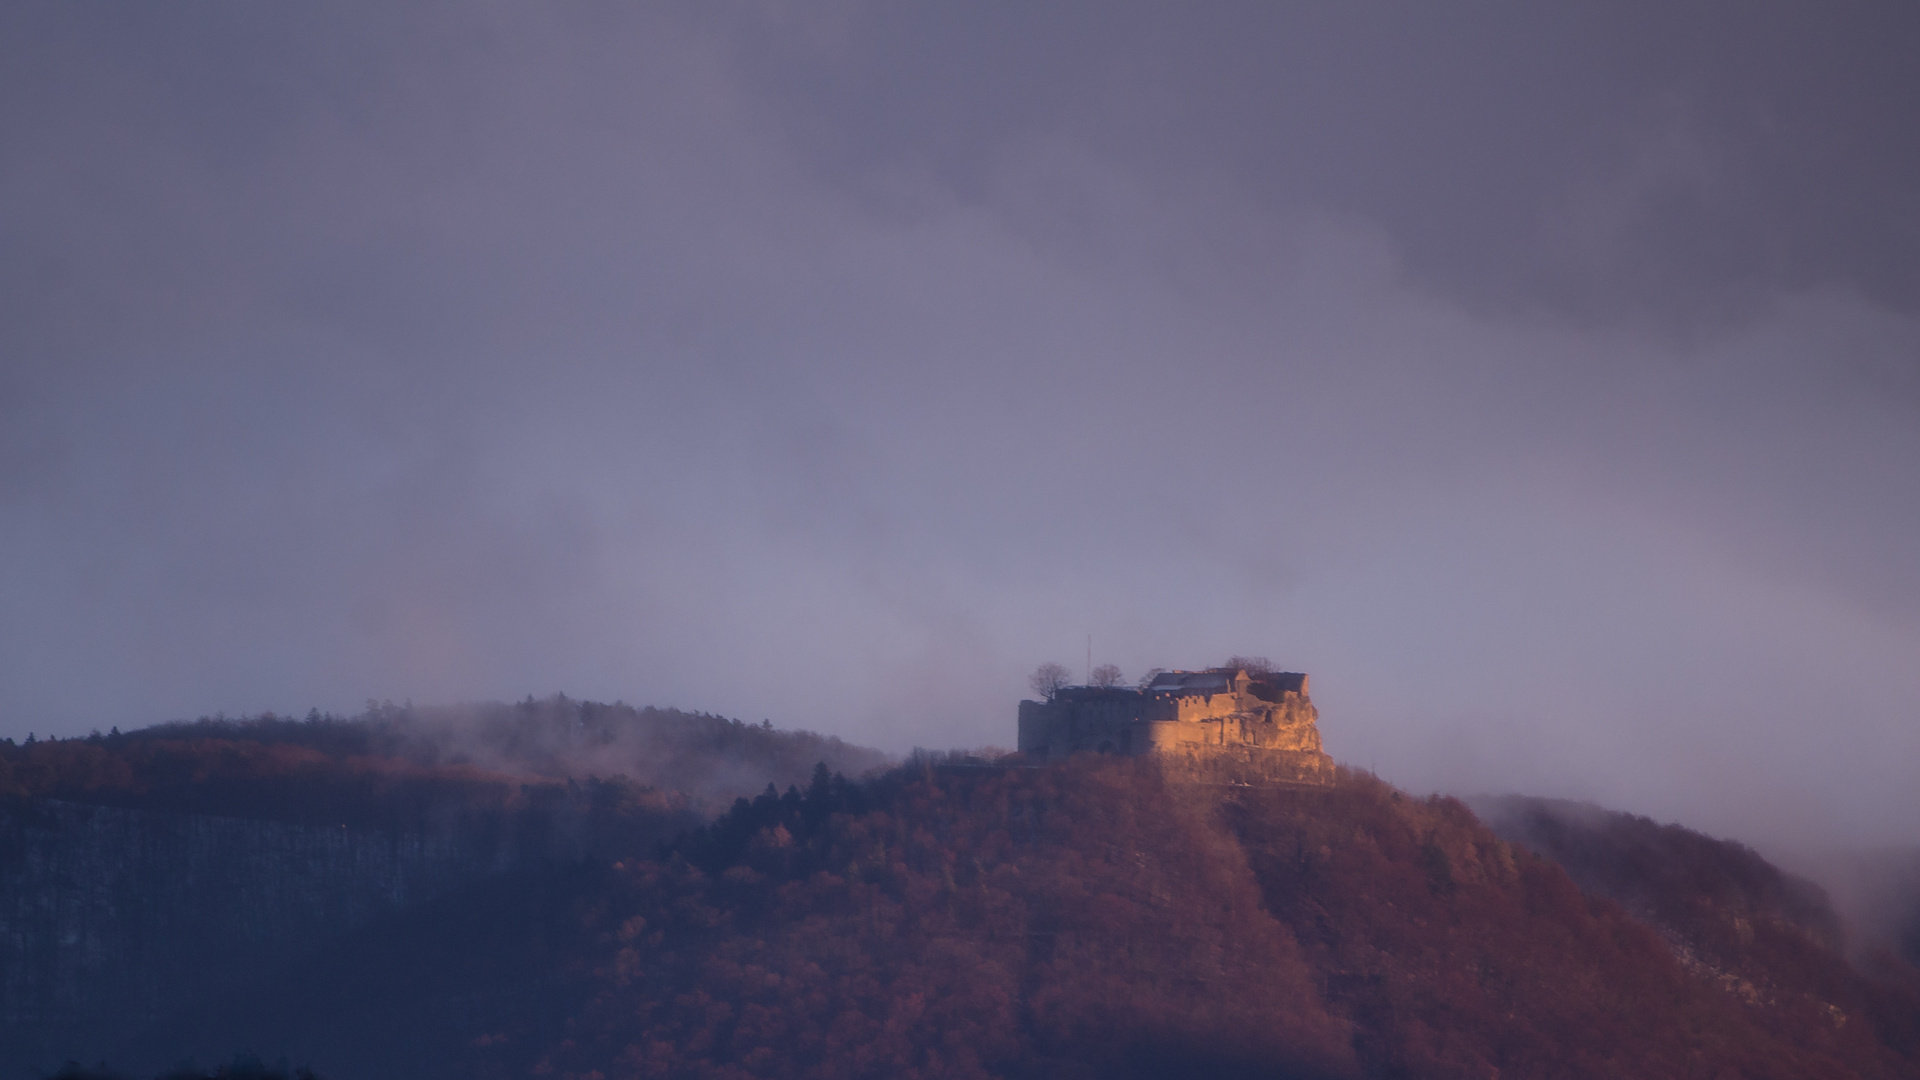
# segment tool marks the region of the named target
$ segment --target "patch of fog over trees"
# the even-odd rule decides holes
[[[846,775],[860,776],[891,762],[886,754],[814,732],[776,729],[769,720],[753,723],[707,713],[576,700],[557,693],[544,699],[431,706],[371,701],[358,716],[343,717],[312,711],[300,722],[269,713],[249,718],[210,717],[159,725],[124,738],[156,740],[232,739],[265,747],[303,747],[341,760],[376,756],[428,769],[467,768],[507,777],[541,781],[598,778],[680,793],[701,806],[723,806],[737,796],[754,794],[770,783],[780,787],[804,783],[818,762]]]
[[[360,1016],[367,980],[434,1002],[459,1002],[457,1022],[557,1024],[541,940],[500,942],[498,926],[539,927],[564,916],[584,873],[655,851],[738,796],[807,784],[815,772],[866,774],[887,762],[885,755],[831,738],[706,714],[575,701],[559,695],[542,700],[431,708],[371,703],[361,716],[214,718],[69,739],[0,740],[0,1077],[41,1076],[71,1056],[149,1075],[190,1053],[212,1061],[259,1041],[235,1041],[242,1030],[283,1048],[326,1049],[302,1018],[318,1015],[360,1030],[396,1070],[431,1066],[398,1050],[453,1022],[440,1015]],[[332,990],[286,986],[289,969]],[[255,1006],[269,999],[285,1009],[268,1017]]]
[[[754,724],[706,713],[571,700],[558,694],[542,700],[429,707],[370,702],[361,719],[370,748],[427,765],[471,765],[503,773],[553,779],[621,776],[639,784],[678,791],[700,801],[722,803],[771,783],[780,788],[805,782],[816,764],[823,763],[836,772],[856,777],[891,763],[881,752],[813,732],[775,729],[769,720]]]

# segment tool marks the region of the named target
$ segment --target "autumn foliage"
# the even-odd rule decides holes
[[[327,1033],[310,1057],[333,1075],[830,1080],[891,1077],[1911,1077],[1920,1074],[1920,979],[1897,958],[1850,966],[1822,897],[1738,846],[1620,816],[1536,819],[1524,846],[1499,837],[1458,800],[1410,797],[1366,774],[1342,771],[1331,788],[1177,783],[1148,759],[1083,758],[1048,767],[923,756],[890,771],[853,779],[826,765],[703,819],[683,795],[630,781],[506,774],[380,729],[275,723],[198,726],[0,749],[0,791],[24,806],[53,798],[407,830],[447,821],[586,821],[593,841],[514,862],[494,878],[352,934],[301,970],[282,999],[253,991],[235,1012],[268,1017],[248,1032]],[[777,747],[762,728],[725,722],[711,734]],[[557,712],[574,738],[583,712]]]
[[[906,771],[862,788],[819,776],[809,790],[747,802],[658,859],[630,862],[582,915],[596,942],[587,976],[600,986],[566,1040],[543,1057],[543,1070],[576,1077],[1185,1076],[1897,1077],[1920,1069],[1911,1027],[1920,1010],[1910,986],[1859,976],[1837,959],[1809,982],[1806,968],[1780,972],[1769,993],[1755,998],[1687,964],[1660,934],[1611,901],[1584,895],[1557,865],[1496,838],[1457,800],[1414,800],[1364,775],[1345,774],[1333,790],[1201,788],[1165,784],[1150,762],[1091,760],[1048,769]]]

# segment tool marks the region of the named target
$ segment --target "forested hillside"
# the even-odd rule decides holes
[[[827,738],[699,714],[554,699],[444,710],[372,706],[362,717],[211,719],[67,740],[0,741],[0,1077],[37,1076],[67,1057],[106,1058],[145,1071],[173,1065],[185,1054],[221,1061],[239,1047],[244,1026],[227,1022],[257,996],[285,1002],[286,972],[341,960],[357,965],[400,940],[418,942],[423,912],[449,911],[458,919],[537,899],[581,869],[655,849],[739,793],[803,779],[821,759],[858,773],[884,761],[883,755]],[[483,980],[447,990],[465,996],[463,1024],[496,1010],[539,1016],[522,982]],[[494,955],[491,937],[452,942],[432,965],[460,955]]]
[[[1583,894],[1557,865],[1498,839],[1457,800],[1414,800],[1364,775],[1345,774],[1333,790],[1169,787],[1149,762],[1090,759],[1043,770],[902,773],[862,789],[819,781],[802,797],[758,800],[676,846],[675,858],[624,865],[582,915],[595,940],[581,962],[599,988],[568,1039],[542,1056],[542,1065],[570,1076],[1230,1076],[1901,1077],[1920,1071],[1920,999],[1909,967],[1862,975],[1795,924],[1769,925],[1742,956],[1757,983],[1730,982],[1611,900]]]
[[[16,808],[3,857],[7,895],[81,895],[78,849],[103,867],[121,850],[155,891],[124,893],[177,913],[226,889],[234,896],[207,921],[309,929],[239,938],[241,962],[212,956],[213,930],[194,930],[217,979],[199,970],[193,940],[154,950],[166,919],[71,950],[65,925],[42,924],[36,953],[11,940],[9,965],[132,963],[148,988],[180,987],[110,1033],[99,1023],[5,1066],[22,1077],[82,1054],[148,1076],[188,1055],[221,1061],[242,1050],[342,1077],[1431,1077],[1911,1077],[1920,1074],[1920,976],[1894,956],[1851,967],[1823,897],[1738,846],[1617,815],[1535,817],[1525,847],[1501,838],[1457,800],[1411,797],[1365,774],[1344,772],[1330,789],[1170,783],[1151,760],[1087,757],[1044,768],[927,756],[861,779],[827,764],[710,817],[687,796],[623,780],[545,780],[602,738],[580,722],[595,706],[502,706],[495,736],[431,736],[420,718],[201,725],[4,750]],[[757,726],[691,719],[683,727],[762,769],[813,743]],[[208,832],[208,808],[242,809],[257,795],[269,821]],[[172,879],[165,827],[181,834],[189,885]],[[10,1034],[31,1030],[20,986],[8,982]],[[480,766],[474,745],[493,746],[488,763],[537,762],[515,776]],[[425,859],[394,838],[426,836],[451,844]],[[359,800],[379,809],[341,824],[320,823]],[[545,736],[516,743],[517,714]]]
[[[704,714],[577,701],[559,695],[520,703],[421,708],[369,702],[367,712],[349,719],[311,712],[303,721],[267,715],[240,719],[210,718],[67,740],[0,741],[0,798],[45,798],[325,824],[412,827],[458,803],[491,808],[511,799],[520,784],[531,794],[551,784],[595,778],[631,788],[674,793],[675,800],[715,808],[764,786],[803,783],[816,762],[855,777],[887,763],[886,755],[830,737]]]

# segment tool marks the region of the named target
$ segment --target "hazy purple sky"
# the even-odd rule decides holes
[[[1366,4],[1317,4],[338,5],[8,3],[0,20],[0,734],[69,733],[216,712],[352,710],[366,697],[442,702],[553,693],[684,707],[814,728],[887,748],[1009,743],[1025,673],[1042,660],[1117,662],[1130,674],[1256,652],[1310,673],[1330,752],[1412,787],[1580,796],[1738,836],[1920,841],[1920,9],[1910,4]]]

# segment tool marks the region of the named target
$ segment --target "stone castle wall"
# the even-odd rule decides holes
[[[1332,763],[1321,750],[1316,711],[1305,691],[1305,676],[1287,675],[1266,681],[1250,679],[1244,672],[1233,672],[1230,691],[1194,694],[1111,688],[1071,687],[1060,690],[1047,701],[1021,701],[1018,711],[1018,749],[1033,760],[1053,760],[1088,752],[1130,756],[1153,754],[1183,761],[1234,763],[1237,771],[1310,782],[1332,774]]]

